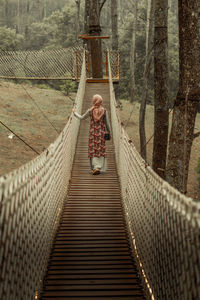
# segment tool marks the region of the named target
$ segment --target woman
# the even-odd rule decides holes
[[[75,116],[81,120],[90,117],[89,141],[88,150],[88,155],[90,159],[90,164],[93,171],[93,175],[97,175],[101,173],[106,171],[107,166],[105,146],[105,140],[104,136],[107,131],[110,135],[110,126],[108,116],[106,109],[102,106],[103,98],[97,94],[93,96],[93,106],[85,112],[82,116],[73,110]]]

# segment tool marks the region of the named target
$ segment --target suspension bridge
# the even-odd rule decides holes
[[[98,93],[103,96],[105,105],[110,114],[113,140],[107,143],[108,161],[108,172],[94,177],[89,171],[89,162],[87,156],[87,139],[88,125],[87,121],[80,122],[71,115],[64,129],[54,142],[40,155],[18,169],[0,178],[0,222],[1,226],[0,243],[0,267],[1,271],[0,300],[59,299],[165,299],[186,300],[200,299],[200,205],[180,193],[159,177],[142,159],[121,124],[117,109],[113,85],[113,71],[109,51],[107,55],[107,81],[95,83],[88,81],[88,66],[87,59],[82,50],[81,67],[75,77],[80,81],[76,97],[76,110],[80,113],[90,107],[92,95]],[[10,66],[9,73],[0,73],[0,76],[18,76]],[[36,71],[37,67],[34,72],[36,78],[42,78]],[[63,74],[58,73],[55,77],[62,78]]]

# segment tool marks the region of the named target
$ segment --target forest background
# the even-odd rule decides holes
[[[34,50],[64,48],[82,44],[77,35],[84,33],[84,23],[85,1],[69,0],[0,0],[0,50]],[[145,44],[146,38],[147,0],[138,1],[137,18],[136,49],[135,50],[135,87],[134,104],[129,104],[130,96],[130,53],[134,23],[134,1],[130,0],[118,0],[118,45],[120,52],[120,81],[116,90],[118,100],[122,107],[121,115],[124,122],[130,135],[136,142],[136,148],[139,144],[137,131],[138,106],[141,100],[143,89],[143,80],[146,50]],[[178,87],[178,64],[179,60],[178,53],[178,16],[177,1],[170,0],[169,4],[168,19],[169,23],[168,34],[168,40],[169,50],[168,54],[169,62],[169,97],[171,106],[176,95]],[[193,197],[197,199],[199,194],[198,181],[198,174],[195,169],[198,168],[198,145],[199,141],[195,140],[196,146],[193,152],[195,153],[189,175],[190,193]],[[111,0],[106,0],[101,12],[101,22],[102,35],[112,35],[111,20]],[[148,100],[149,107],[147,113],[149,120],[149,124],[153,124],[153,111],[151,106],[154,102],[154,87],[153,68],[150,75],[150,86]],[[53,82],[54,87],[62,91],[75,92],[76,88],[75,83]],[[103,49],[112,48],[112,39],[103,42]],[[152,147],[152,140],[149,144],[149,149],[147,157],[149,163],[151,163]],[[150,126],[148,124],[147,133],[147,137],[153,133],[148,131]],[[42,82],[35,82],[41,85]]]

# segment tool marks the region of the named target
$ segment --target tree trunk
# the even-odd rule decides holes
[[[89,18],[90,4],[90,0],[85,0],[85,7],[84,22],[84,32],[85,34],[89,34]],[[90,42],[87,40],[83,40],[85,44],[86,48],[89,52],[89,53],[91,52],[90,49]]]
[[[30,12],[34,18],[37,22],[41,22],[43,18],[43,1],[41,0],[35,0],[32,2],[30,2],[32,5],[30,9]]]
[[[47,0],[44,0],[43,14],[43,18],[46,18],[47,16]]]
[[[151,68],[152,59],[153,47],[153,29],[154,21],[153,23],[154,4],[154,0],[148,0],[147,18],[146,35],[146,56],[145,60],[144,77],[144,90],[142,99],[140,107],[139,122],[140,143],[140,153],[144,160],[146,160],[146,142],[145,123],[146,103],[147,103],[148,93],[149,80]]]
[[[154,12],[155,20],[154,49],[154,80],[155,88],[154,119],[154,135],[153,158],[153,168],[155,172],[163,178],[165,178],[166,161],[168,138],[168,111],[169,107],[168,100],[168,0],[155,0],[155,14]]]
[[[91,51],[92,69],[92,74],[93,78],[101,78],[103,77],[102,70],[102,56],[101,43],[101,39],[91,39],[90,46]],[[89,9],[89,34],[95,36],[100,36],[101,31],[100,22],[100,8],[99,1],[97,1],[89,0],[90,4]]]
[[[187,183],[189,164],[191,149],[193,141],[195,120],[200,99],[200,88],[199,86],[200,70],[200,4],[199,0],[179,0],[179,90],[175,102],[173,114],[172,125],[169,143],[169,149],[167,171],[167,175],[166,177],[167,181],[180,191],[186,194],[187,188]]]
[[[89,0],[85,0],[85,8],[84,23],[84,33],[87,34],[89,33],[89,14],[90,2]]]
[[[5,0],[5,20],[6,26],[10,27],[8,26],[10,26],[10,22],[9,19],[10,21],[9,10],[9,1],[7,0]]]
[[[117,0],[111,0],[111,15],[112,31],[112,50],[118,50],[118,4],[117,6],[118,2]]]
[[[76,38],[78,41],[78,36],[80,32],[80,0],[76,0],[77,11],[76,14]]]
[[[18,0],[17,5],[17,28],[16,32],[19,33],[20,33],[20,0]]]
[[[135,96],[135,58],[136,42],[137,24],[137,16],[138,4],[138,0],[135,0],[134,5],[134,17],[133,26],[132,37],[130,55],[130,102],[134,102]]]

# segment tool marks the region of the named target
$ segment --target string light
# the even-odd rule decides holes
[[[35,300],[39,299],[38,298],[38,291],[36,291],[35,298]]]
[[[142,275],[145,281],[147,287],[151,296],[151,299],[154,300],[155,300],[155,295],[154,297],[153,292],[146,275],[144,270],[143,265],[140,259],[137,249],[135,237],[131,227],[131,222],[132,221],[128,220],[128,224],[130,232],[130,233],[132,240],[136,256],[138,260]],[[127,204],[126,206],[125,204],[126,208],[126,212],[127,211]],[[126,213],[127,217],[128,216],[128,212],[127,212]]]

